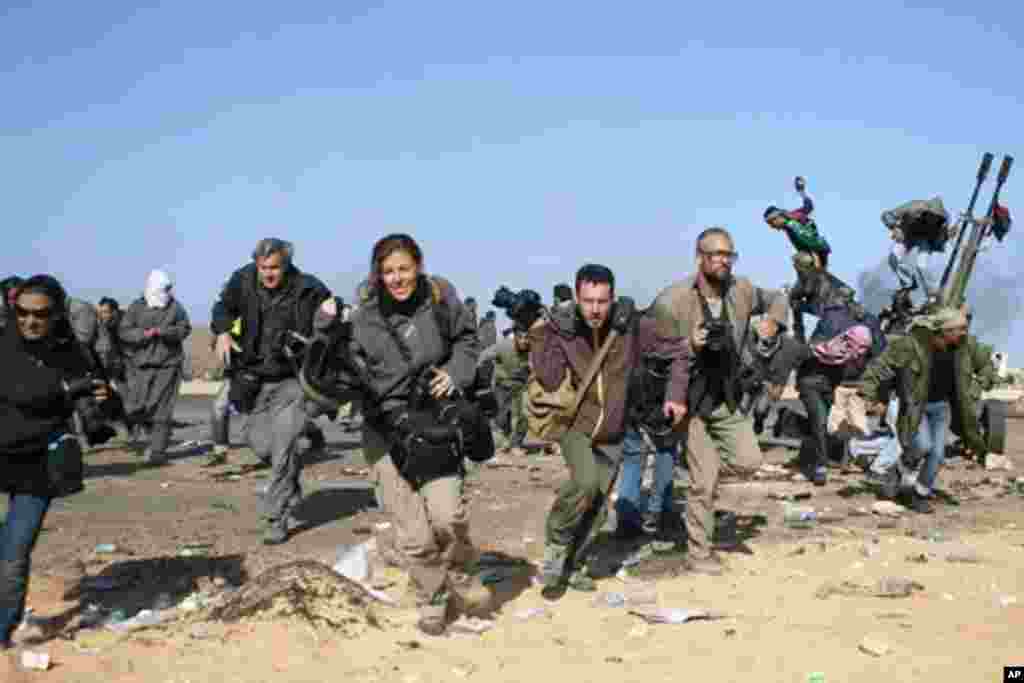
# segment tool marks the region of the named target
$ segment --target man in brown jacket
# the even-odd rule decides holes
[[[536,378],[546,391],[555,392],[568,374],[578,391],[593,359],[614,329],[619,335],[614,339],[600,368],[586,392],[577,414],[559,442],[571,476],[560,488],[546,523],[546,543],[543,597],[554,601],[562,596],[570,584],[582,590],[594,589],[585,569],[586,554],[606,516],[606,500],[616,476],[625,429],[627,392],[631,373],[640,362],[641,354],[651,352],[672,359],[671,372],[663,407],[665,415],[680,425],[686,413],[689,355],[685,339],[677,335],[658,336],[652,319],[637,317],[631,300],[624,298],[614,301],[614,275],[606,266],[586,265],[576,273],[576,306],[554,307],[549,320],[540,319],[530,330],[530,362]]]
[[[672,285],[660,293],[652,306],[659,336],[687,338],[694,357],[690,372],[686,453],[691,482],[686,509],[686,525],[688,537],[688,566],[691,571],[715,575],[721,574],[721,565],[711,552],[714,519],[713,496],[718,484],[721,459],[734,460],[742,466],[754,466],[760,462],[761,456],[750,418],[738,413],[735,385],[744,346],[751,341],[746,338],[751,315],[766,314],[757,330],[762,339],[774,337],[787,319],[787,303],[783,295],[756,287],[748,279],[732,276],[732,267],[738,257],[731,234],[723,228],[712,227],[698,235],[696,253],[696,275]]]

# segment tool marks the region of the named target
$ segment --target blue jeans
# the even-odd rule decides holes
[[[626,433],[623,443],[622,471],[616,507],[619,528],[638,529],[642,528],[642,482],[646,459],[647,445],[641,433],[635,429],[630,429]],[[647,511],[655,514],[672,511],[672,492],[675,458],[675,447],[655,451],[654,481],[653,489],[647,499]]]
[[[915,435],[913,444],[915,448],[926,454],[918,478],[919,485],[928,491],[928,495],[932,494],[939,469],[945,458],[946,434],[949,421],[949,413],[947,401],[926,403],[920,427]]]
[[[25,494],[10,494],[6,520],[0,527],[0,642],[7,642],[22,619],[26,600],[30,563],[30,556],[42,527],[44,517],[50,505],[51,498]]]
[[[913,447],[926,454],[916,481],[922,495],[931,495],[939,469],[945,458],[946,434],[949,422],[948,403],[943,401],[927,403],[918,430],[913,439]],[[898,439],[894,437],[873,462],[871,468],[876,473],[883,474],[896,463],[901,453],[901,449]],[[890,403],[889,425],[896,425],[896,411]]]

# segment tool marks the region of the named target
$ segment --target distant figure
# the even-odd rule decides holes
[[[125,407],[129,418],[151,431],[145,457],[148,464],[161,464],[166,461],[166,450],[169,444],[174,407],[183,377],[184,355],[183,343],[192,330],[186,310],[172,295],[173,282],[164,271],[154,270],[148,276],[143,296],[131,304],[122,317],[119,328],[119,336],[125,350],[127,378],[125,397]]]
[[[478,326],[478,336],[481,349],[485,349],[497,343],[496,315],[494,311],[488,311]]]

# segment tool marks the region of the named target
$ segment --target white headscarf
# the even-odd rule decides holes
[[[144,297],[148,306],[152,308],[164,308],[168,306],[171,300],[171,289],[173,285],[171,278],[164,271],[158,270],[153,270],[147,277],[144,293]]]

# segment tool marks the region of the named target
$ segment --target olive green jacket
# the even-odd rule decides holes
[[[893,340],[882,354],[869,364],[861,380],[861,393],[868,401],[883,402],[891,391],[895,391],[900,402],[897,434],[902,446],[908,449],[919,427],[928,397],[930,369],[933,355],[930,344],[931,332],[917,328],[907,335]],[[951,406],[952,428],[963,440],[966,446],[981,458],[988,450],[981,435],[978,422],[978,404],[983,392],[989,390],[995,384],[996,372],[991,356],[991,347],[980,343],[973,335],[968,335],[954,355],[954,399]]]

